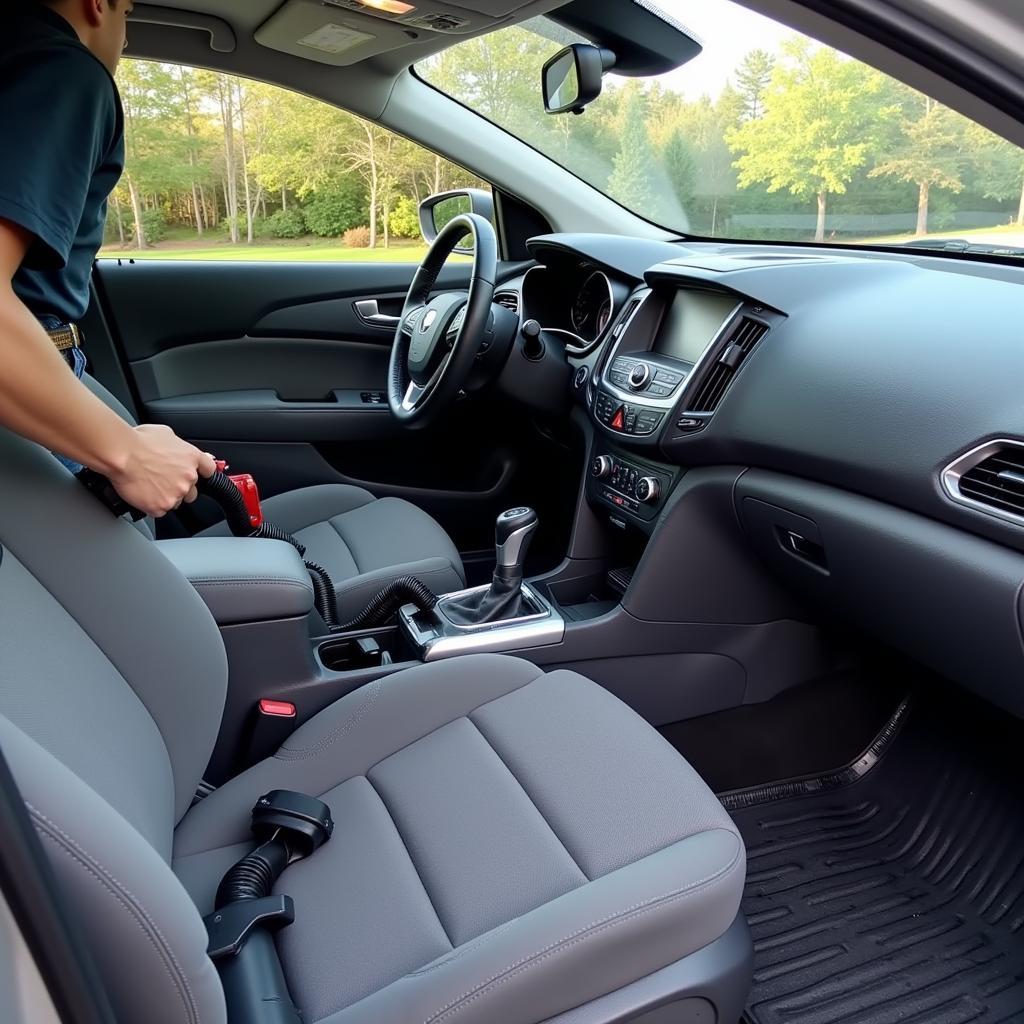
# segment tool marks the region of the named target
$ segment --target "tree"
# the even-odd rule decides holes
[[[202,237],[205,225],[202,206],[199,194],[199,183],[196,171],[199,156],[197,142],[194,110],[196,105],[195,88],[192,78],[192,73],[182,65],[179,69],[180,97],[185,120],[188,143],[188,159],[191,172],[191,186],[197,234]]]
[[[824,240],[827,199],[830,194],[842,194],[858,168],[867,162],[879,120],[887,114],[875,102],[884,81],[876,72],[827,48],[816,48],[807,39],[797,38],[782,45],[787,60],[773,68],[762,115],[728,131],[725,139],[736,154],[740,188],[766,181],[769,193],[784,189],[796,196],[817,198],[816,242]]]
[[[695,153],[682,129],[677,126],[672,131],[664,147],[662,159],[673,190],[681,208],[686,211],[691,208],[695,196],[697,184],[696,180],[697,170]]]
[[[735,87],[741,101],[739,121],[755,120],[764,114],[765,95],[769,86],[775,64],[775,58],[762,49],[755,49],[747,54],[737,69],[735,75]]]
[[[623,125],[619,150],[613,161],[613,171],[607,182],[607,193],[631,209],[648,212],[656,205],[657,197],[655,182],[655,155],[649,140],[646,127],[644,98],[641,88],[634,80],[622,87],[623,94],[622,119]]]
[[[967,130],[967,144],[971,156],[970,161],[975,171],[975,187],[979,189],[984,197],[1001,201],[1017,199],[1016,226],[1024,227],[1024,152],[1018,147],[976,124],[971,124]]]
[[[900,136],[893,151],[870,171],[869,177],[887,176],[918,185],[917,236],[927,234],[930,190],[934,187],[959,192],[963,187],[961,174],[964,160],[965,122],[962,117],[928,97],[906,90]]]

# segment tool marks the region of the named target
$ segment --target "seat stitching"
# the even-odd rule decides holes
[[[396,834],[404,849],[415,874],[423,890],[428,902],[449,945],[453,950],[455,946],[442,920],[428,888],[407,844],[395,817],[382,794],[368,776],[363,776],[373,792],[377,797],[392,823]]]
[[[372,710],[383,687],[384,679],[379,679],[367,686],[365,694],[358,708],[332,731],[311,746],[303,748],[293,748],[282,745],[273,757],[283,760],[296,760],[312,758],[352,731]]]
[[[348,514],[347,512],[332,517],[325,522],[332,528],[345,548],[357,570],[357,575],[361,575],[362,571],[356,558],[354,550],[342,532],[340,526],[335,522]]]
[[[474,719],[467,714],[466,719],[478,733],[488,748],[492,751],[499,762],[507,771],[514,781],[519,787],[528,801],[532,805],[555,839],[562,848],[572,864],[576,867],[583,879],[588,882],[592,880],[573,856],[565,843],[558,834],[522,781],[503,758]]]
[[[428,974],[443,967],[461,957],[474,948],[495,938],[516,923],[516,918],[456,948],[452,953],[444,955],[442,959],[430,963],[409,973],[408,977],[413,977]],[[615,914],[591,923],[587,928],[606,922]],[[729,871],[734,864],[730,863],[723,871]],[[625,913],[636,908],[632,907],[616,914]],[[721,829],[715,829],[707,831],[726,831]],[[693,833],[697,835],[706,833]],[[692,885],[702,884],[699,882]],[[648,857],[655,855],[651,853]]]
[[[426,733],[419,736],[393,751],[389,751],[366,769],[367,774],[377,767],[384,761],[445,728],[461,718],[468,716],[482,707],[515,693],[546,675],[543,670],[538,670],[538,674],[531,679],[502,695],[475,707],[440,724]]]
[[[742,860],[740,846],[731,862],[726,866],[707,876],[680,889],[640,902],[590,924],[513,963],[427,1017],[424,1024],[436,1024],[460,1011],[484,995],[489,989],[505,983],[517,974],[593,936],[613,928],[618,924],[674,902],[688,898],[707,886],[731,873]]]
[[[265,576],[200,577],[196,576],[188,580],[194,585],[199,584],[206,586],[232,586],[269,585],[287,588],[300,589],[311,592],[313,589],[311,585],[297,580],[284,580],[279,577]]]
[[[194,995],[186,975],[159,927],[134,895],[111,874],[91,857],[53,821],[32,805],[26,802],[26,806],[35,820],[42,834],[79,864],[113,895],[116,899],[129,913],[154,947],[184,1006],[190,1020],[198,1024],[199,1014]]]

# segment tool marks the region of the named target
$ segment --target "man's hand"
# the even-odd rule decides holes
[[[197,495],[196,484],[199,476],[209,477],[216,471],[213,457],[177,437],[169,427],[158,425],[142,425],[134,428],[131,440],[117,469],[110,472],[107,477],[118,493],[127,503],[151,516],[159,517],[187,502],[194,501]]]

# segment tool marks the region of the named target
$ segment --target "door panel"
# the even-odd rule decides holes
[[[221,338],[234,338],[260,333],[287,333],[295,337],[320,337],[382,342],[382,332],[361,322],[351,304],[357,299],[405,295],[416,268],[411,264],[337,263],[246,263],[100,259],[96,272],[116,316],[128,358],[134,362],[177,346]],[[438,279],[438,287],[467,287],[470,265],[454,263],[446,267]],[[283,313],[295,319],[277,319]]]
[[[573,507],[574,459],[544,443],[522,412],[486,394],[459,404],[431,430],[411,432],[397,427],[386,404],[365,402],[362,393],[384,391],[393,330],[364,322],[354,303],[374,299],[380,313],[397,315],[416,266],[387,264],[277,264],[106,260],[98,264],[97,285],[106,319],[96,318],[96,334],[110,330],[135,390],[142,418],[169,424],[180,434],[256,477],[265,496],[317,483],[344,482],[413,501],[438,518],[464,552],[491,548],[495,513],[514,504],[533,504],[544,517],[544,539],[553,551],[563,551],[564,509]],[[468,287],[469,264],[447,266],[438,283],[438,288]],[[210,523],[216,510],[201,504],[186,512],[192,529]],[[502,281],[522,271],[522,265],[506,266],[498,276]]]
[[[355,303],[373,299],[383,313],[398,308],[416,268],[408,265],[344,264],[232,264],[105,260],[98,263],[98,279],[111,309],[139,398],[150,417],[160,420],[167,410],[160,403],[189,396],[192,410],[201,396],[211,395],[207,435],[229,439],[236,436],[238,401],[223,401],[224,392],[267,391],[277,395],[283,406],[294,403],[337,404],[334,392],[383,390],[393,331],[368,323],[357,312]],[[440,276],[439,287],[468,287],[469,266],[453,265]],[[357,423],[352,417],[337,417],[338,438]],[[268,411],[266,399],[251,402],[253,415]],[[360,417],[358,434],[364,434],[367,421]],[[280,408],[281,414],[301,410]]]

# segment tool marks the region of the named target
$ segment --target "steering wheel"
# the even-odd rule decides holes
[[[388,403],[394,417],[407,428],[422,428],[435,420],[456,398],[471,371],[489,324],[497,266],[497,242],[494,229],[488,220],[473,213],[456,216],[438,234],[417,271],[407,295],[393,343],[388,376]],[[431,295],[434,284],[449,255],[468,233],[473,237],[473,266],[468,296],[463,292],[444,292]]]

